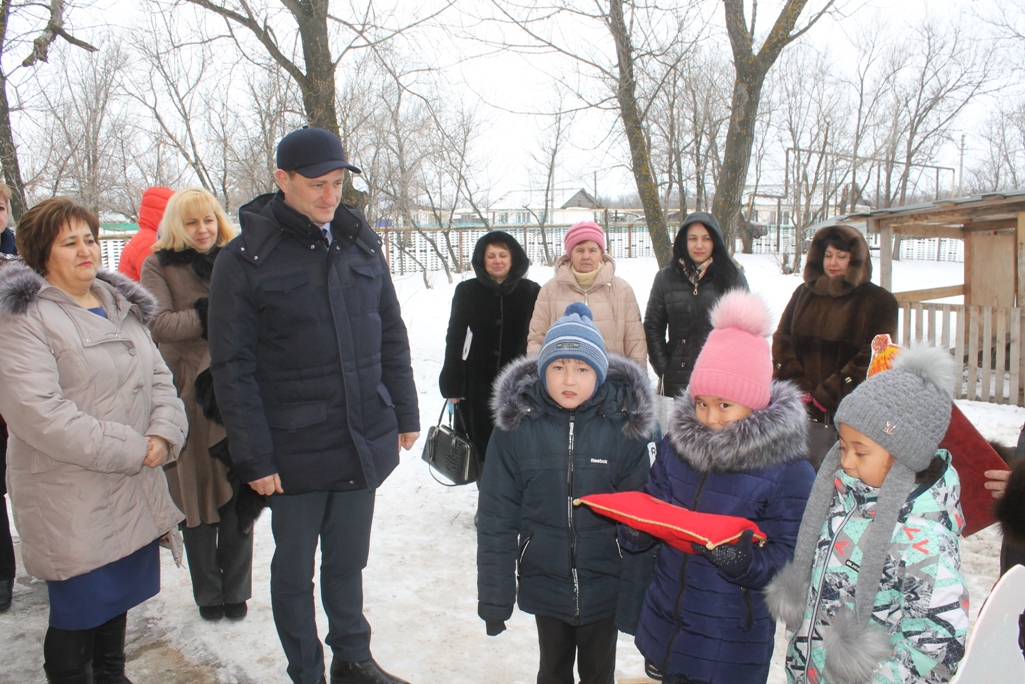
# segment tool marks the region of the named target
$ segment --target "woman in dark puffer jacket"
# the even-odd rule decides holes
[[[672,263],[659,271],[655,278],[649,297],[643,324],[647,340],[647,347],[650,363],[660,378],[661,394],[667,397],[675,397],[687,387],[694,363],[712,329],[708,313],[724,293],[735,288],[748,288],[747,282],[730,257],[717,219],[709,213],[693,212],[686,217],[675,239]]]

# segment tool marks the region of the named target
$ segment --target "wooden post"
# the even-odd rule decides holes
[[[1019,212],[1017,218],[1017,227],[1016,236],[1017,248],[1015,256],[1016,294],[1016,308],[1020,311],[1025,305],[1025,212]],[[1025,368],[1025,345],[1020,338],[1018,342],[1019,346],[1018,353],[1012,357],[1012,384],[1014,376]],[[1021,383],[1011,397],[1011,401],[1019,405],[1025,405],[1025,383]],[[1012,326],[1012,331],[1020,336],[1025,330],[1025,325]],[[1018,392],[1022,392],[1022,396],[1018,396]],[[1021,317],[1024,323],[1025,317]],[[1013,367],[1017,364],[1017,370]],[[1014,350],[1012,345],[1012,355]]]
[[[892,264],[893,232],[892,228],[887,224],[880,230],[880,286],[889,291],[892,291]],[[873,232],[876,228],[877,219],[868,219],[869,232]]]
[[[1015,256],[1016,266],[1016,301],[1015,305],[1019,307],[1025,307],[1025,212],[1019,212],[1017,219],[1017,251]]]

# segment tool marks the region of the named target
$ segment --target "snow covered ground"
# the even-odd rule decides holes
[[[476,616],[474,487],[446,488],[434,481],[420,458],[422,438],[378,492],[371,556],[365,576],[365,612],[374,630],[373,654],[386,669],[417,684],[526,684],[535,680],[537,660],[536,634],[532,617],[516,611],[502,636],[486,637],[483,622]],[[256,527],[253,596],[248,617],[239,623],[201,621],[193,601],[188,571],[174,567],[169,553],[164,553],[161,594],[129,613],[128,674],[138,684],[161,682],[285,683],[285,662],[272,621],[269,597],[269,566],[273,548],[268,513]],[[438,273],[430,290],[418,274],[395,279],[410,336],[424,432],[436,420],[442,401],[437,388],[453,285]],[[0,680],[7,683],[42,682],[42,642],[47,622],[46,584],[32,580],[19,569],[13,608],[0,617]],[[999,533],[992,528],[962,542],[964,569],[970,584],[973,621],[998,574]],[[782,312],[800,277],[780,275],[771,255],[739,256],[752,288],[766,298],[777,315]],[[1025,409],[970,402],[958,403],[985,436],[1013,445],[1025,417]],[[961,283],[962,265],[930,262],[895,262],[894,286],[897,291]],[[643,312],[657,264],[649,258],[619,261],[616,272],[633,285]],[[643,663],[629,637],[621,635],[618,653],[618,677],[641,676]],[[785,683],[781,665],[785,644],[780,629],[770,682]],[[535,266],[529,276],[542,283],[550,278],[551,269]],[[322,635],[328,627],[321,611],[319,625]]]

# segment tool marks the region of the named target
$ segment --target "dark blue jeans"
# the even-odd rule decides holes
[[[362,571],[367,563],[375,497],[374,491],[359,490],[344,492],[319,492],[271,497],[272,526],[276,547],[271,566],[271,597],[275,624],[288,662],[287,673],[295,684],[312,684],[318,681],[325,673],[324,652],[317,632],[313,581],[316,549],[319,541],[321,552],[321,596],[329,627],[326,642],[336,658],[353,663],[370,659],[370,626],[363,614]]]

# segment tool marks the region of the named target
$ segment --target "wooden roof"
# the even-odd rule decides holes
[[[888,228],[893,230],[894,235],[930,238],[963,238],[965,232],[1004,230],[1016,229],[1018,222],[1018,214],[1025,211],[1025,188],[958,198],[945,199],[927,203],[899,207],[885,208],[839,216],[808,227],[809,232],[828,225],[843,224],[864,227],[866,232],[879,233]]]

